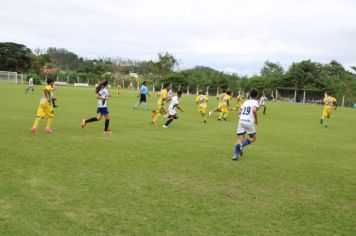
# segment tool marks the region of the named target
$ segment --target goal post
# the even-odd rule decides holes
[[[19,81],[18,78],[18,74],[17,72],[5,71],[0,71],[0,82],[9,83],[16,83],[16,85]]]

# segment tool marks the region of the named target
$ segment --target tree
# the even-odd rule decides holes
[[[24,45],[15,43],[7,42],[3,43],[0,43],[0,70],[12,71],[21,72],[25,71],[31,67],[31,57],[32,53],[31,50]]]
[[[158,60],[157,62],[149,61],[147,67],[148,67],[150,72],[154,74],[158,74],[161,76],[163,76],[172,72],[173,72],[174,67],[178,65],[178,61],[174,58],[175,57],[167,52],[164,54],[158,53]]]
[[[79,59],[77,55],[63,48],[59,48],[51,47],[47,49],[47,55],[51,62],[52,62],[59,68],[63,70],[72,70],[76,69],[79,65]]]
[[[267,60],[264,64],[264,65],[260,72],[261,76],[266,78],[271,77],[277,78],[281,78],[283,77],[285,73],[283,67],[278,63],[274,63]]]

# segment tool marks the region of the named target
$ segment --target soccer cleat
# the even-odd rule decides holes
[[[221,119],[218,119],[218,121],[221,121]]]
[[[242,148],[240,148],[238,153],[242,158],[243,154]]]
[[[169,127],[165,125],[161,126],[164,128],[168,128]]]
[[[205,121],[204,119],[204,123],[207,123],[206,119]]]
[[[212,113],[211,110],[208,114],[209,118],[212,114]]]
[[[222,119],[225,121],[227,121],[227,119],[225,118]]]
[[[325,125],[325,128],[328,128],[328,125]]]
[[[48,127],[46,127],[45,130],[45,132],[49,133],[49,134],[53,133],[52,129]]]
[[[110,130],[106,130],[108,131],[104,131],[104,134],[112,134],[112,131]]]
[[[37,133],[37,128],[36,127],[32,127],[31,130],[33,133]]]
[[[234,153],[232,160],[236,161],[239,160],[238,154]]]
[[[321,126],[323,123],[323,119],[321,119],[320,122]]]
[[[156,125],[156,122],[154,121],[151,122],[152,125]]]
[[[86,127],[86,120],[84,118],[81,123],[83,129],[84,128]]]

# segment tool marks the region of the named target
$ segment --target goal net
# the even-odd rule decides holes
[[[0,71],[0,82],[11,83],[21,83],[21,79],[19,82],[18,79],[18,73],[16,72],[4,71]]]

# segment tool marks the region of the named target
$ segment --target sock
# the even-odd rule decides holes
[[[139,107],[138,106],[140,105],[140,102],[138,102],[134,107],[135,109]]]
[[[221,119],[223,115],[222,111],[221,113],[220,111],[218,119],[221,120]]]
[[[153,122],[156,122],[157,118],[161,115],[161,113],[157,113],[156,115],[155,113],[155,116],[153,120]]]
[[[238,153],[240,149],[240,144],[236,144],[238,145],[235,145],[234,152],[235,154],[239,154]]]
[[[54,117],[48,117],[46,128],[50,128],[52,124],[53,118]]]
[[[223,116],[224,119],[226,119],[229,113],[225,113]]]
[[[266,107],[264,107],[263,114],[266,114]]]
[[[165,126],[167,126],[174,120],[172,119],[168,119],[165,124]]]
[[[99,120],[95,117],[92,118],[88,119],[87,118],[86,123],[88,123],[97,121]]]
[[[41,117],[37,117],[35,120],[34,125],[33,123],[33,127],[36,127],[37,128],[41,119]]]
[[[241,145],[240,144],[240,148],[241,148],[250,144],[251,143],[249,139],[245,139]]]
[[[324,125],[327,126],[328,126],[328,118],[326,119],[324,119]]]
[[[53,106],[55,107],[56,105],[55,104],[55,100],[57,99],[51,99],[52,101]]]
[[[105,122],[105,131],[108,131],[109,124],[110,120],[108,119],[106,119]]]
[[[144,110],[147,110],[147,103],[145,101],[144,106]]]

